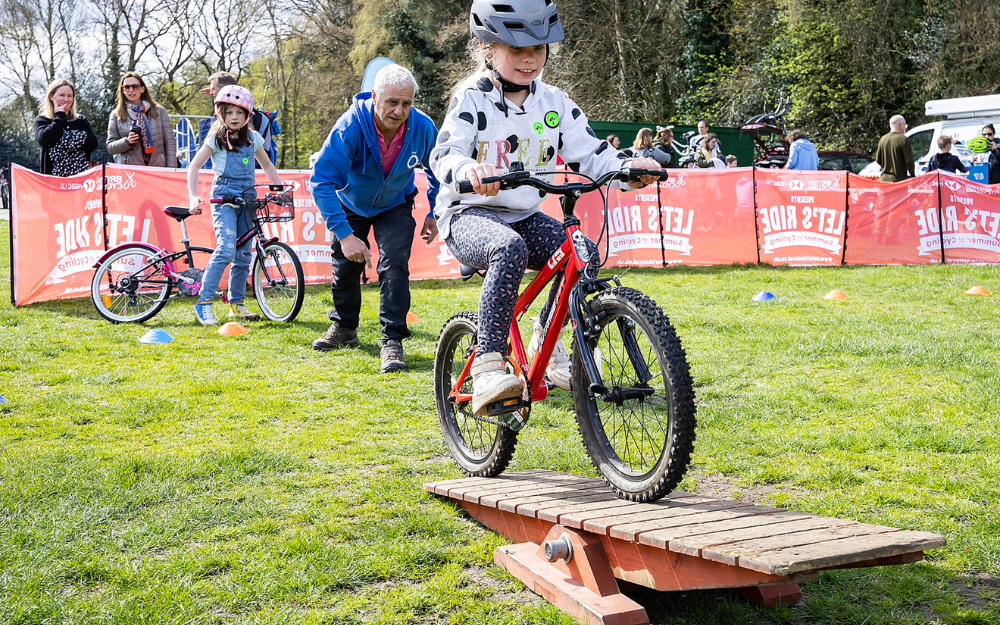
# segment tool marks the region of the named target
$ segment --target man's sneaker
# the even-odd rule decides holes
[[[194,309],[197,319],[202,325],[209,326],[217,325],[217,322],[211,301],[207,302],[198,302],[194,305]]]
[[[524,388],[519,378],[507,372],[503,355],[497,352],[478,354],[470,370],[473,377],[473,387],[472,410],[475,415],[486,415],[489,404],[505,399],[519,396],[524,392]]]
[[[567,391],[571,390],[571,360],[560,336],[546,369],[546,377],[556,387]],[[529,343],[527,355],[529,359],[533,359],[544,339],[542,326],[537,318],[533,318],[534,324],[534,329],[532,337]]]
[[[354,345],[358,343],[357,334],[356,330],[343,328],[334,322],[329,328],[321,337],[312,343],[312,347],[317,350],[326,351],[341,347]]]
[[[382,346],[380,354],[381,358],[381,373],[387,373],[401,371],[407,368],[405,364],[403,347],[401,341],[397,340],[387,340],[385,344]]]
[[[229,318],[253,321],[260,319],[260,315],[251,311],[242,303],[229,303]]]

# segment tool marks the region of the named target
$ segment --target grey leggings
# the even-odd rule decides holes
[[[469,208],[451,218],[450,235],[446,242],[453,256],[463,264],[482,270],[487,269],[480,296],[478,345],[480,353],[497,352],[507,354],[508,336],[521,280],[526,269],[540,270],[566,239],[562,223],[540,211],[516,223],[507,224],[490,210],[482,208]],[[547,319],[561,280],[556,279],[553,283],[548,300],[542,310],[541,319]]]

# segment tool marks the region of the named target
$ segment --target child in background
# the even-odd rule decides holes
[[[935,154],[929,161],[927,171],[932,171],[937,169],[951,173],[956,173],[957,170],[963,173],[968,173],[968,169],[956,155],[950,153],[953,141],[952,136],[942,135],[938,140],[939,153]]]
[[[738,167],[737,161],[737,157],[734,155],[727,155],[725,158],[726,168],[734,168]]]
[[[212,199],[217,199],[228,195],[251,200],[256,199],[254,160],[258,162],[272,184],[282,183],[264,148],[264,138],[248,126],[253,107],[253,96],[248,90],[235,84],[223,88],[215,98],[216,117],[203,145],[189,164],[187,174],[191,214],[200,214],[205,200],[197,194],[198,172],[208,158],[212,158],[215,175],[211,190]],[[251,320],[259,319],[259,315],[248,310],[244,304],[245,293],[253,247],[248,243],[237,251],[236,242],[240,235],[250,230],[254,214],[242,205],[212,203],[211,209],[217,246],[205,270],[197,303],[194,308],[197,319],[203,325],[217,325],[212,303],[225,268],[231,263],[228,298],[231,318]]]
[[[522,394],[520,378],[505,371],[504,361],[517,293],[526,268],[540,269],[567,238],[561,222],[541,212],[539,205],[545,194],[529,187],[499,191],[499,183],[483,183],[482,179],[508,172],[511,161],[521,161],[526,171],[536,175],[554,173],[557,155],[562,157],[571,170],[593,176],[627,167],[660,170],[652,158],[636,158],[632,150],[619,151],[595,135],[582,111],[560,90],[541,81],[550,45],[563,39],[562,23],[551,0],[510,0],[501,6],[486,0],[474,0],[469,16],[477,69],[457,87],[430,160],[431,169],[442,185],[435,210],[442,238],[455,258],[465,265],[486,270],[480,297],[477,354],[471,369],[473,380],[472,411],[484,415],[490,403]],[[550,382],[562,389],[570,389],[570,358],[560,340],[545,372]],[[541,341],[553,300],[551,291],[527,349],[531,358]],[[477,195],[458,193],[458,182],[468,179]],[[648,175],[636,187],[656,181]]]

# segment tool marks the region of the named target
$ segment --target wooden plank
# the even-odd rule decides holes
[[[739,502],[727,501],[681,507],[670,510],[668,514],[661,515],[654,519],[611,526],[609,535],[614,538],[635,542],[639,540],[639,536],[643,533],[696,523],[702,520],[723,520],[737,516],[745,516],[757,513],[752,505],[739,505]]]
[[[613,492],[606,488],[602,489],[596,489],[588,492],[593,494],[586,494],[580,493],[573,496],[572,500],[566,499],[554,499],[531,503],[526,503],[518,507],[518,514],[538,518],[538,514],[545,510],[557,508],[563,508],[569,505],[577,505],[585,503],[605,501],[617,501],[618,499]]]
[[[643,512],[630,512],[624,509],[618,514],[609,514],[603,517],[588,519],[584,522],[583,530],[601,534],[607,534],[611,527],[648,521],[659,520],[703,512],[705,503],[721,506],[723,502],[719,500],[713,500],[708,502],[686,503],[682,500],[675,500],[662,505],[657,505],[656,509]],[[728,505],[722,507],[729,507],[732,502],[724,502]]]
[[[711,524],[727,522],[738,518],[760,516],[750,506],[740,509],[722,510],[688,515],[660,523],[661,527],[645,532],[638,532],[634,534],[634,541],[655,548],[666,550],[670,540],[683,536],[712,531]],[[619,528],[612,528],[612,534]]]
[[[789,511],[780,511],[775,513],[746,516],[711,524],[707,532],[678,537],[670,541],[668,547],[670,551],[701,557],[701,550],[705,547],[758,537],[771,536],[799,531],[805,529],[795,523],[817,518],[811,515]]]
[[[498,494],[522,492],[529,490],[539,490],[552,489],[558,487],[554,484],[548,484],[532,482],[498,482],[479,486],[467,487],[453,490],[449,490],[448,496],[453,499],[473,502],[478,503],[479,498],[492,494]]]
[[[773,551],[848,537],[899,531],[895,528],[863,524],[848,520],[820,517],[815,521],[825,523],[826,527],[801,528],[774,526],[768,534],[755,536],[745,533],[736,540],[702,548],[701,554],[704,558],[736,566],[740,557],[749,556],[768,551]],[[789,526],[800,525],[792,522]],[[802,525],[810,523],[806,521]]]
[[[560,485],[551,484],[543,485],[536,485],[532,484],[520,489],[505,489],[500,491],[496,491],[480,496],[479,504],[484,505],[490,505],[495,507],[503,500],[514,498],[522,498],[532,496],[542,496],[546,495],[555,496],[567,496],[579,491],[580,487],[572,484]]]
[[[508,496],[502,500],[498,501],[497,507],[506,512],[516,512],[518,507],[523,504],[534,503],[557,500],[562,501],[573,501],[570,498],[577,494],[585,494],[592,493],[596,490],[603,493],[607,490],[601,486],[584,486],[586,487],[570,489],[562,489],[558,492],[552,492],[551,488],[548,492],[537,492],[520,494],[513,496]]]
[[[947,543],[941,535],[924,532],[902,530],[896,532],[844,539],[806,545],[762,553],[747,557],[741,557],[739,563],[740,567],[776,575],[790,575],[798,572],[833,567],[876,558],[882,558],[942,547]]]
[[[540,510],[536,515],[539,519],[561,523],[561,516],[579,512],[591,512],[599,510],[605,510],[618,508],[631,505],[633,503],[628,501],[619,499],[616,496],[613,500],[579,504]],[[596,514],[592,516],[600,516]]]

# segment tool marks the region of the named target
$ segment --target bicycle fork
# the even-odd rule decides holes
[[[605,279],[584,279],[575,284],[569,296],[569,312],[577,345],[579,346],[581,361],[589,382],[589,393],[593,396],[600,396],[606,401],[620,403],[624,400],[638,398],[631,396],[637,393],[645,397],[645,391],[640,388],[632,389],[608,388],[602,378],[601,368],[597,364],[590,341],[599,337],[603,322],[609,314],[595,314],[585,297],[586,293],[603,291],[609,288],[609,282],[613,281],[620,287],[617,277]],[[625,351],[641,385],[648,386],[648,381],[653,377],[643,357],[634,333],[631,321],[619,318],[616,322],[624,344]]]

